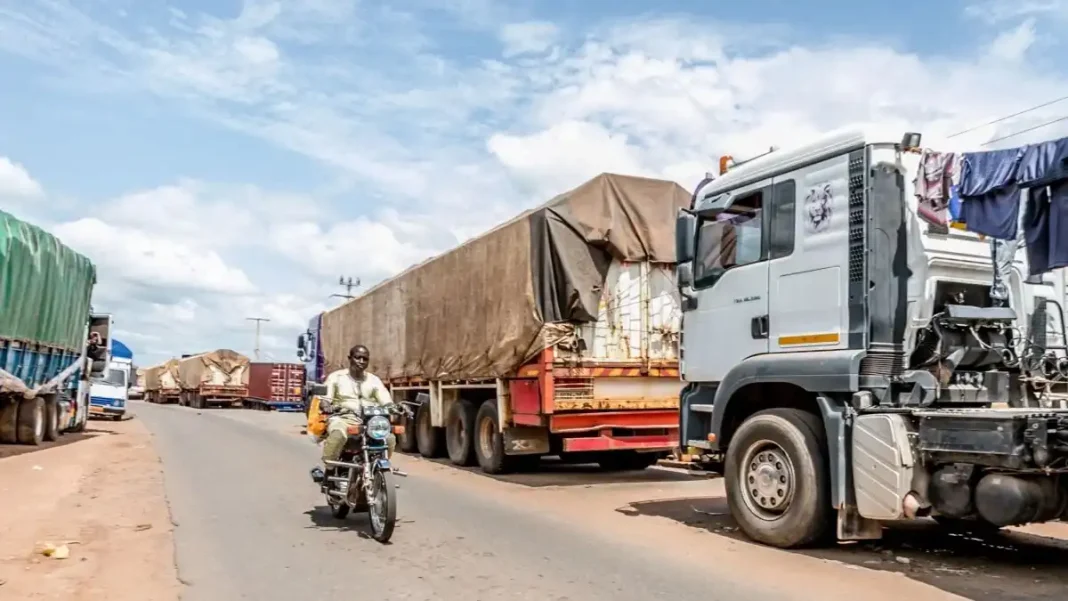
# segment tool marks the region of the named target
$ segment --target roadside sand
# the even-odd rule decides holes
[[[120,422],[92,422],[85,440],[0,460],[0,592],[0,600],[131,601],[177,601],[180,591],[174,560],[173,529],[164,493],[161,465],[148,430],[137,419]],[[43,543],[69,546],[70,558],[63,560],[43,556],[38,551]]]

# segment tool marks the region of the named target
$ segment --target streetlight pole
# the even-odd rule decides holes
[[[269,322],[271,319],[256,317],[248,317],[247,320],[256,322],[254,355],[257,362],[260,360],[260,346],[261,324],[263,322]]]
[[[352,290],[357,287],[359,287],[361,283],[359,278],[355,278],[342,276],[339,279],[338,285],[344,287],[346,290],[346,294],[332,294],[331,297],[338,297],[348,299],[350,300],[354,298],[352,295]]]

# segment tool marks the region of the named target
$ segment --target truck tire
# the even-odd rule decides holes
[[[5,444],[12,444],[17,443],[18,409],[18,403],[16,399],[11,398],[6,400],[0,400],[0,443]]]
[[[446,446],[450,461],[456,466],[469,466],[474,464],[474,448],[476,407],[471,403],[464,400],[460,400],[450,405],[445,427]]]
[[[49,441],[56,441],[60,437],[60,433],[62,429],[60,422],[62,417],[60,410],[61,405],[56,397],[51,397],[45,400],[45,421],[44,440]]]
[[[510,472],[514,469],[517,458],[505,454],[496,400],[488,400],[483,403],[479,409],[474,420],[475,428],[475,452],[477,461],[483,472],[492,475],[502,474]]]
[[[400,451],[406,453],[414,453],[418,451],[418,443],[414,420],[412,418],[405,416],[402,422],[404,426],[404,433],[399,436],[397,443]]]
[[[43,442],[46,428],[46,415],[44,399],[39,398],[20,400],[18,412],[18,443],[36,446]]]
[[[430,459],[442,457],[444,448],[444,433],[442,428],[432,427],[430,404],[425,403],[417,409],[415,426],[418,451],[424,457]]]
[[[812,544],[824,538],[833,524],[825,431],[817,417],[800,410],[780,408],[759,412],[742,423],[729,444],[725,466],[725,483],[730,511],[742,530],[753,540],[779,548],[793,548]]]

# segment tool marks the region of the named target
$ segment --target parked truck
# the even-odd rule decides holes
[[[89,410],[91,416],[108,418],[117,421],[121,420],[126,413],[133,368],[133,353],[123,342],[113,338],[111,346],[112,357],[108,364],[108,368],[104,374],[90,379],[90,389]]]
[[[450,251],[411,268],[353,300],[315,317],[297,343],[311,382],[321,382],[330,371],[346,367],[349,348],[362,343],[371,349],[371,370],[386,381],[396,398],[416,405],[415,419],[399,442],[400,449],[432,457],[444,454],[456,465],[476,464],[491,474],[534,463],[542,455],[556,455],[567,461],[598,463],[606,469],[642,469],[678,445],[678,298],[674,283],[674,214],[690,204],[690,194],[670,181],[604,174]]]
[[[177,366],[179,393],[178,401],[180,405],[198,408],[229,406],[241,407],[249,392],[249,358],[228,348],[217,350],[184,357],[178,361]]]
[[[245,404],[251,407],[265,410],[298,411],[303,409],[305,370],[303,364],[295,363],[254,362],[249,364],[248,396]]]
[[[0,210],[0,443],[39,444],[57,439],[64,431],[82,431],[88,419],[90,378],[105,374],[110,356],[111,316],[91,314],[90,299],[96,279],[95,268],[89,259],[75,252],[43,230]]]
[[[158,404],[179,403],[180,392],[178,372],[179,359],[170,359],[160,364],[144,369],[144,395],[147,402]]]
[[[985,530],[1068,517],[1068,410],[1061,408],[1068,372],[1063,315],[1064,277],[1059,271],[1030,275],[1023,250],[997,276],[1008,286],[1009,304],[994,303],[991,241],[966,231],[921,223],[912,185],[920,163],[920,135],[849,130],[790,151],[776,151],[732,169],[697,188],[692,206],[677,217],[678,280],[683,308],[680,430],[688,454],[723,472],[730,511],[748,537],[779,548],[801,546],[835,536],[840,540],[879,539],[884,521],[930,517],[954,529]],[[1041,214],[1045,200],[1023,196],[1033,214]],[[1003,194],[1022,183],[1006,170]],[[1053,152],[1035,158],[1034,167],[1057,154]]]

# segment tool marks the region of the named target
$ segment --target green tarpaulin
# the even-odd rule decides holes
[[[91,292],[95,283],[95,268],[89,259],[75,252],[44,230],[19,220],[0,210],[0,339],[37,343],[72,350],[79,350],[83,342],[90,309]]]

